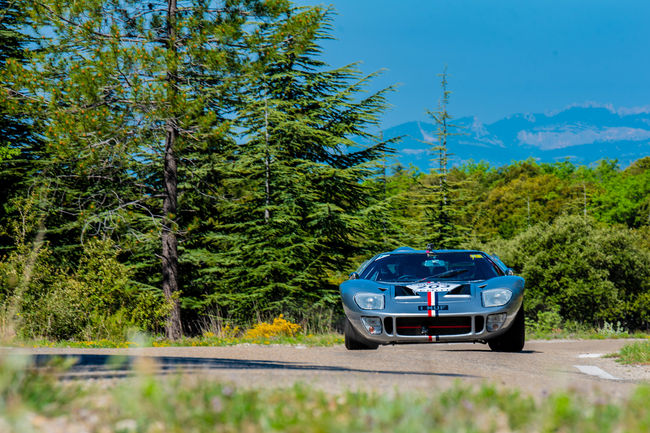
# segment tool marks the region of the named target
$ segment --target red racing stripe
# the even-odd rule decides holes
[[[433,294],[433,292],[429,291],[427,296],[428,298],[428,306],[432,306],[434,303],[435,298]],[[428,311],[428,316],[431,317],[433,316],[433,311],[434,310],[430,309]],[[433,337],[432,335],[428,335],[428,341],[431,342],[433,341]]]

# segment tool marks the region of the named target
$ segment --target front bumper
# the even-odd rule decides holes
[[[365,310],[361,311],[349,309],[344,305],[345,312],[353,327],[367,340],[381,344],[419,343],[436,342],[485,342],[506,332],[511,326],[518,311],[521,306],[523,296],[513,300],[503,307],[489,309],[489,311],[471,312],[438,313],[437,315],[404,313],[394,313],[377,310]],[[382,333],[375,335],[371,335],[361,321],[362,317],[373,317],[380,318],[382,325]],[[488,331],[488,316],[506,313],[506,319],[499,329],[495,331]]]

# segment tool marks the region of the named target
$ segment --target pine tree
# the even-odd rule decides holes
[[[25,61],[23,51],[31,39],[19,32],[19,27],[24,18],[16,2],[10,2],[6,0],[0,0],[0,79],[5,76],[8,63]],[[2,87],[3,96],[0,100],[0,163],[4,160],[17,156],[20,152],[21,147],[26,147],[34,142],[34,137],[25,119],[17,116],[10,112],[7,103],[10,99],[6,96],[9,89]]]
[[[57,204],[56,218],[49,221],[49,238],[56,244],[77,243],[91,235],[119,237],[121,246],[136,258],[147,258],[137,268],[140,282],[160,286],[171,308],[165,331],[170,339],[181,335],[178,242],[185,232],[181,224],[196,215],[195,209],[183,207],[184,188],[192,188],[191,196],[202,182],[187,177],[204,177],[193,172],[192,160],[212,152],[218,152],[230,142],[230,122],[235,103],[230,96],[237,91],[233,78],[243,58],[245,32],[254,30],[258,17],[273,16],[287,4],[281,0],[262,2],[248,0],[219,2],[113,0],[109,2],[47,0],[28,5],[35,31],[40,35],[41,50],[32,52],[32,63],[25,65],[12,64],[9,73],[14,105],[44,125],[53,195],[52,202]],[[162,263],[162,272],[154,271],[152,258],[157,255]]]
[[[25,116],[15,112],[11,89],[5,85],[5,81],[13,65],[26,63],[25,51],[34,45],[34,39],[22,32],[28,21],[25,15],[23,2],[0,0],[0,204],[0,257],[6,250],[14,250],[19,241],[15,234],[16,221],[12,218],[25,207],[23,202],[36,193],[40,169],[39,161],[42,155],[43,143],[39,136],[40,125]],[[36,219],[40,218],[40,213],[36,208]],[[23,232],[28,224],[21,223]],[[22,215],[27,219],[32,216]]]
[[[372,77],[361,76],[353,66],[331,69],[318,59],[320,39],[327,37],[330,10],[317,8],[291,8],[282,19],[272,22],[257,35],[259,39],[252,46],[265,46],[264,40],[277,47],[274,51],[258,51],[245,94],[249,95],[241,119],[245,126],[241,143],[233,157],[233,171],[239,175],[228,178],[227,190],[234,195],[221,202],[221,220],[212,222],[208,239],[209,251],[202,257],[212,265],[204,270],[202,282],[217,287],[209,299],[216,305],[239,317],[249,319],[256,314],[303,311],[306,306],[329,306],[336,302],[329,275],[346,265],[346,259],[359,250],[363,224],[360,214],[367,202],[367,189],[361,182],[373,173],[375,161],[384,150],[386,144],[380,141],[370,146],[359,146],[351,137],[372,137],[365,128],[376,123],[383,107],[386,90],[357,99],[360,92]]]
[[[451,93],[448,89],[447,72],[446,67],[441,75],[440,73],[442,94],[436,111],[428,111],[429,116],[433,119],[437,126],[436,133],[437,143],[430,142],[432,152],[437,165],[429,178],[424,181],[428,183],[425,188],[429,192],[425,208],[429,221],[430,234],[428,234],[429,242],[437,248],[454,248],[462,241],[462,234],[463,228],[457,224],[457,216],[459,212],[454,197],[459,189],[459,185],[449,179],[449,162],[448,137],[459,134],[454,130],[458,127],[452,123],[453,118],[447,110]]]

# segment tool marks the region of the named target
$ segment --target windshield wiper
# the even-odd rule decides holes
[[[430,278],[443,278],[455,276],[470,271],[467,269],[452,269],[436,275],[429,277]]]
[[[468,269],[452,269],[439,274],[434,275],[425,277],[415,281],[412,283],[418,283],[436,278],[442,278],[449,277],[461,274],[461,273],[468,272]]]

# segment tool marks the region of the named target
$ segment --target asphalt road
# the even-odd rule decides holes
[[[163,375],[180,371],[203,380],[225,381],[241,387],[281,387],[290,386],[297,382],[308,383],[325,390],[334,392],[360,389],[387,392],[425,391],[430,392],[449,387],[457,381],[472,384],[490,383],[500,387],[516,388],[540,398],[554,390],[572,389],[596,395],[602,393],[615,397],[625,397],[641,382],[650,382],[650,366],[625,366],[601,355],[615,352],[629,340],[555,340],[551,341],[529,341],[522,353],[492,353],[487,346],[478,344],[441,344],[386,346],[374,351],[347,351],[343,346],[325,347],[243,345],[230,347],[178,347],[131,349],[65,349],[51,348],[29,349],[1,349],[11,354],[26,353],[35,357],[37,365],[45,365],[55,356],[75,357],[76,363],[62,379],[109,380],[130,376],[139,369]]]

